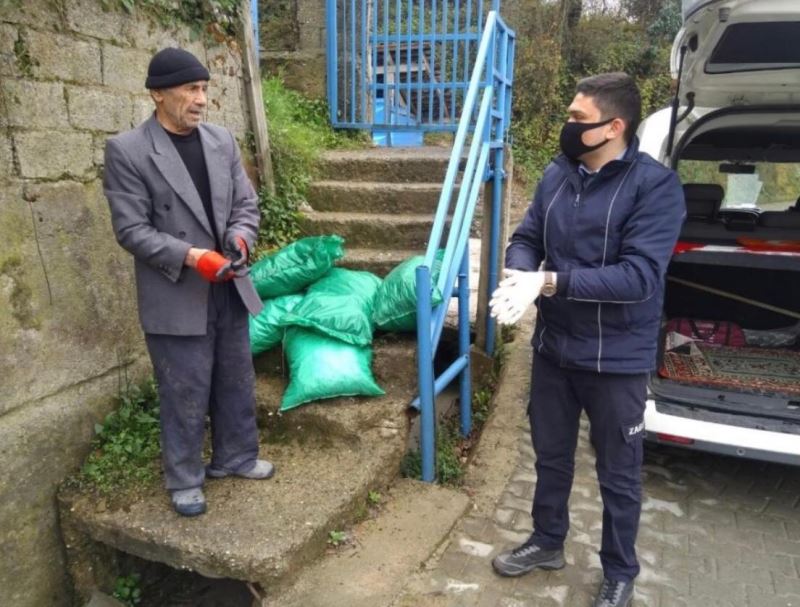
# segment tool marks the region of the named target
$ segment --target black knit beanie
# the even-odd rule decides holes
[[[174,87],[184,83],[210,79],[209,71],[191,52],[178,48],[165,48],[155,54],[150,61],[148,68],[148,73],[145,85],[146,89],[158,89]]]

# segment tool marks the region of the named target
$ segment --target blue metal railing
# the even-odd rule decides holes
[[[491,180],[491,201],[488,288],[490,294],[497,285],[500,225],[504,176],[504,147],[510,119],[515,37],[499,15],[499,0],[327,0],[327,85],[332,124],[336,127],[363,128],[387,135],[417,131],[455,131],[453,147],[423,264],[417,268],[419,397],[411,404],[421,412],[422,479],[429,482],[435,480],[435,398],[458,377],[460,385],[460,430],[465,437],[471,430],[470,324],[469,311],[469,234],[480,190]],[[433,364],[451,298],[458,298],[458,358],[436,378]],[[495,341],[495,323],[486,317],[487,352],[492,355]],[[431,276],[436,251],[445,248],[439,276]],[[444,296],[441,304],[432,309],[434,287]],[[470,141],[464,171],[460,170],[468,137]],[[453,197],[457,180],[461,182],[453,210]],[[484,23],[484,4],[491,6]],[[445,238],[445,225],[451,225]]]
[[[250,0],[250,5],[251,23],[253,28],[255,57],[260,58],[260,44],[259,19],[258,0]]]
[[[485,182],[492,180],[492,203],[488,292],[496,288],[503,184],[504,148],[510,118],[515,40],[514,32],[508,28],[496,10],[500,0],[495,0],[493,8],[488,14],[474,62],[448,167],[424,261],[416,270],[419,397],[411,404],[420,408],[421,430],[422,481],[435,481],[435,397],[458,377],[460,384],[460,431],[465,437],[471,430],[470,323],[469,314],[469,232],[479,194]],[[434,376],[433,361],[443,330],[450,297],[458,298],[458,358],[438,377]],[[472,137],[446,241],[441,269],[436,284],[432,282],[431,270],[437,250],[441,248],[466,141],[471,132]],[[492,354],[495,338],[495,324],[487,317],[487,350]],[[434,287],[444,295],[443,302],[435,308],[430,307]]]
[[[387,132],[422,131],[455,131],[463,108],[471,69],[480,38],[486,0],[326,0],[327,56],[327,90],[331,121],[334,127],[382,130],[383,126],[391,127]]]

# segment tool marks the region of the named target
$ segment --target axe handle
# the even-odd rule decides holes
[[[790,310],[748,298],[729,292],[679,278],[667,276],[667,280],[671,282],[734,300],[765,309],[796,319],[800,320],[800,313]]]

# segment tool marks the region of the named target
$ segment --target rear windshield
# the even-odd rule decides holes
[[[769,22],[732,24],[728,26],[714,49],[706,65],[705,72],[710,73],[725,73],[729,72],[800,68],[800,21],[792,22]]]
[[[781,211],[795,205],[800,197],[800,163],[782,163],[768,162],[746,163],[694,160],[680,160],[677,170],[683,183],[713,183],[722,186],[725,193],[722,205],[722,209],[746,208],[764,211]]]

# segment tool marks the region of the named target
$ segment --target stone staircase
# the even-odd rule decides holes
[[[303,214],[302,230],[307,235],[336,233],[344,237],[346,254],[342,266],[367,270],[382,276],[408,257],[423,252],[427,244],[451,149],[440,147],[418,148],[374,148],[365,150],[328,152],[322,158],[320,180],[311,184],[307,200],[313,210]]]
[[[59,495],[62,530],[79,606],[87,601],[96,587],[109,592],[119,571],[120,552],[213,578],[230,578],[258,584],[270,604],[283,604],[281,597],[326,550],[329,531],[351,526],[362,515],[369,490],[386,492],[396,479],[409,441],[410,421],[408,406],[417,389],[414,335],[383,335],[375,338],[373,372],[387,394],[379,398],[341,398],[312,403],[280,415],[277,408],[288,380],[280,348],[257,357],[257,415],[262,437],[261,455],[276,463],[277,477],[264,483],[231,478],[207,482],[208,513],[193,520],[175,515],[160,481],[144,491],[101,499],[80,489],[63,487]],[[322,179],[312,185],[309,203],[313,209],[302,218],[305,234],[341,234],[346,240],[345,266],[385,275],[397,263],[424,250],[450,152],[445,148],[342,151],[325,156]],[[463,495],[436,497],[459,506],[442,511],[440,522],[435,523],[413,557],[413,567],[433,551],[467,504]],[[412,483],[402,491],[405,511],[434,500],[430,486]],[[414,518],[405,517],[413,528]]]

